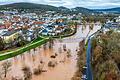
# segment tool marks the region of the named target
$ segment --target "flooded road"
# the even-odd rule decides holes
[[[42,70],[46,71],[44,72],[43,72],[39,75],[32,75],[32,80],[71,80],[71,79],[76,71],[77,69],[76,62],[77,64],[77,51],[76,51],[79,47],[79,42],[89,34],[89,35],[97,31],[102,26],[98,25],[95,25],[93,29],[89,33],[89,26],[87,26],[82,32],[82,25],[81,25],[77,27],[79,28],[78,29],[76,34],[70,37],[65,38],[61,40],[62,39],[57,39],[53,41],[53,45],[50,49],[49,47],[49,43],[46,43],[46,44],[39,47],[34,51],[34,50],[29,51],[31,52],[26,52],[22,55],[20,55],[14,58],[10,59],[9,59],[12,63],[11,71],[7,74],[7,79],[5,80],[12,80],[11,77],[23,78],[23,71],[21,70],[23,66],[29,66],[33,74],[34,69],[38,67],[42,60],[43,65],[44,63]],[[53,61],[53,59],[56,63],[55,67],[49,67],[48,65],[49,61]],[[56,58],[52,58],[50,57],[54,55],[56,55]],[[68,57],[68,52],[70,55],[70,57]],[[5,61],[1,61],[0,64],[3,62]]]

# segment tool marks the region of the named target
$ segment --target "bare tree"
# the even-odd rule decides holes
[[[49,41],[49,47],[50,49],[54,47],[53,46],[54,43],[52,38],[50,38]]]
[[[63,50],[66,51],[66,44],[63,45]]]
[[[69,49],[68,48],[67,55],[68,58],[72,56],[71,54],[71,50]]]
[[[33,49],[35,55],[36,48]]]
[[[91,23],[89,27],[89,30],[93,30],[94,26],[94,23]]]
[[[47,43],[46,42],[43,46],[43,48],[45,51],[47,47]]]
[[[11,65],[12,67],[11,62],[7,61],[3,63],[2,64],[2,72],[3,70],[4,77],[6,77],[8,72],[12,69],[10,69]]]

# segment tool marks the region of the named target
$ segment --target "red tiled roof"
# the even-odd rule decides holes
[[[35,21],[37,22],[32,23],[35,24],[44,24],[46,22]]]
[[[0,29],[4,29],[6,27],[4,25],[0,25]]]

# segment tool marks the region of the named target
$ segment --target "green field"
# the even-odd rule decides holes
[[[48,36],[47,38],[38,37],[37,39],[26,45],[20,48],[18,48],[13,51],[13,48],[10,52],[10,49],[9,52],[7,52],[0,54],[0,61],[3,60],[14,57],[25,52],[35,48],[47,42],[49,40]],[[1,52],[0,51],[0,53],[1,53]]]

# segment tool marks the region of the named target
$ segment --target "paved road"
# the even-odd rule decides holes
[[[88,42],[87,55],[87,64],[86,62],[87,68],[86,72],[87,80],[93,80],[92,70],[91,69],[91,40],[89,36]]]
[[[92,45],[91,44],[91,40],[94,35],[100,33],[98,32],[102,30],[101,29],[104,27],[100,27],[102,28],[100,29],[94,33],[88,37],[88,43],[87,47],[88,45],[87,50],[86,56],[87,54],[86,62],[87,60],[86,65],[87,68],[86,69],[86,74],[85,74],[87,78],[88,79],[83,79],[86,80],[93,80],[93,77],[91,65],[91,56],[92,58],[91,53]]]

